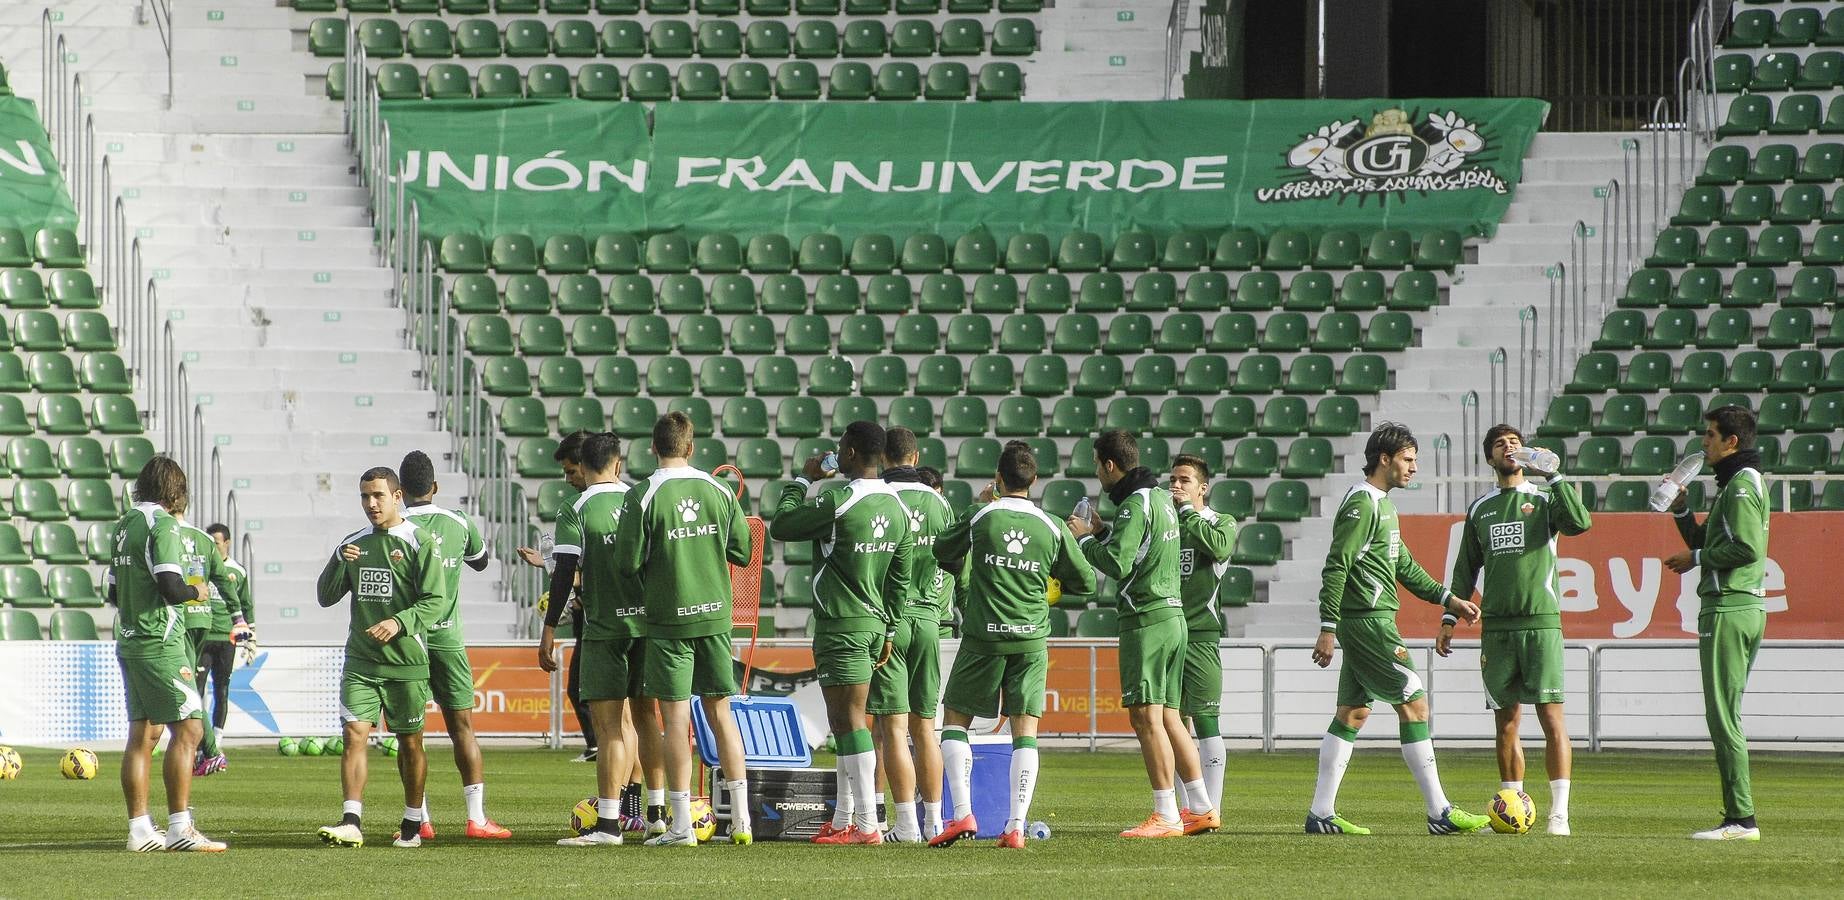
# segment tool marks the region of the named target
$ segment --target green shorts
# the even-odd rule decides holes
[[[123,675],[128,719],[132,721],[145,721],[157,724],[169,724],[193,718],[204,718],[202,701],[196,687],[196,660],[182,655],[168,655],[150,658],[118,658]]]
[[[1180,711],[1185,716],[1219,717],[1223,678],[1223,668],[1217,640],[1200,641],[1192,640],[1187,642],[1184,652]]]
[[[475,704],[475,689],[469,657],[465,649],[440,649],[428,648],[430,676],[429,683],[434,700],[440,709],[449,711],[464,710],[471,711]]]
[[[340,696],[340,714],[342,723],[363,721],[379,726],[381,713],[383,724],[396,734],[412,734],[423,732],[426,707],[431,698],[429,680],[409,680],[387,679],[348,671],[342,677]]]
[[[1561,630],[1556,628],[1484,632],[1481,637],[1481,667],[1487,706],[1493,710],[1514,708],[1522,704],[1562,703],[1564,699],[1564,662]]]
[[[940,693],[939,625],[935,621],[905,618],[900,621],[890,661],[872,672],[867,712],[872,715],[892,715],[913,714],[926,719],[936,718]]]
[[[819,634],[813,638],[813,651],[821,687],[866,684],[872,680],[873,666],[882,655],[884,640],[883,633],[867,632]]]
[[[1174,618],[1122,631],[1119,638],[1119,671],[1123,706],[1156,705],[1178,709],[1182,706],[1181,689],[1187,639],[1186,622],[1181,618]]]
[[[1044,711],[1048,657],[1047,649],[1015,654],[988,654],[969,649],[963,644],[954,661],[943,701],[948,708],[967,715],[988,718],[1000,715],[1041,717]]]
[[[581,639],[574,652],[580,656],[579,694],[584,702],[637,699],[642,696],[646,642],[644,636],[614,639]]]
[[[1343,652],[1336,703],[1342,707],[1368,707],[1373,700],[1395,705],[1409,703],[1424,695],[1423,685],[1403,644],[1394,621],[1386,618],[1345,619],[1338,624],[1337,641]]]
[[[690,638],[644,637],[643,692],[646,697],[667,701],[689,700],[693,695],[703,697],[731,696],[737,692],[730,634],[726,633]],[[588,682],[585,675],[583,691],[587,700]]]

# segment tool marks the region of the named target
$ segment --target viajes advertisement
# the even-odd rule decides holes
[[[1197,230],[1353,227],[1450,228],[1469,234],[1490,235],[1512,199],[1524,156],[1549,107],[1534,99],[920,104],[753,103],[661,104],[648,122],[635,105],[575,101],[383,105],[410,197],[420,203],[426,234],[523,232],[541,238],[558,233],[709,231],[855,234],[929,230],[949,236],[982,229],[994,234]]]
[[[35,104],[24,97],[0,95],[0,226],[19,228],[27,234],[43,227],[73,227],[76,223],[76,213]]]
[[[1685,548],[1669,517],[1661,514],[1595,513],[1591,530],[1583,536],[1560,538],[1558,552],[1564,636],[1570,639],[1696,638],[1698,569],[1681,576],[1663,567],[1663,559]],[[1844,639],[1844,616],[1837,615],[1836,585],[1844,582],[1844,563],[1836,549],[1844,545],[1844,512],[1773,513],[1764,586],[1768,639]],[[1402,540],[1427,571],[1443,583],[1448,581],[1464,523],[1459,515],[1402,515]],[[1403,591],[1399,627],[1405,638],[1432,638],[1438,633],[1439,612]]]

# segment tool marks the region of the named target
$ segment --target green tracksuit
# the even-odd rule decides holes
[[[1399,706],[1423,696],[1424,689],[1399,635],[1395,620],[1399,607],[1396,589],[1398,581],[1419,597],[1437,605],[1445,603],[1450,593],[1425,572],[1402,545],[1397,514],[1386,493],[1363,481],[1348,490],[1336,513],[1332,543],[1322,574],[1320,601],[1321,630],[1335,632],[1343,653],[1337,702],[1340,707],[1366,707],[1375,699]]]
[[[1170,492],[1153,486],[1134,491],[1118,505],[1114,521],[1107,537],[1086,536],[1079,542],[1086,558],[1097,571],[1119,582],[1120,667],[1123,705],[1159,705],[1177,709],[1182,706],[1181,688],[1186,635],[1179,572],[1180,529]]]
[[[888,482],[908,510],[914,546],[906,595],[902,601],[890,660],[873,671],[867,710],[872,715],[912,714],[932,719],[938,710],[940,685],[939,629],[952,595],[952,579],[937,561],[934,547],[940,535],[952,525],[955,519],[945,500],[932,488],[919,482]]]
[[[1743,692],[1765,628],[1763,579],[1768,551],[1769,507],[1766,482],[1758,470],[1743,467],[1716,491],[1709,516],[1700,524],[1688,510],[1674,520],[1702,573],[1699,582],[1698,644],[1706,717],[1722,785],[1725,817],[1736,819],[1754,816],[1748,750],[1740,719]]]
[[[579,694],[586,701],[635,699],[642,696],[645,654],[646,614],[645,594],[637,577],[620,573],[615,563],[615,548],[631,490],[619,482],[598,482],[589,485],[572,503],[561,510],[556,523],[554,556],[579,556],[582,583],[580,595],[583,614],[576,651],[580,658]]]
[[[814,541],[815,657],[822,685],[866,684],[887,640],[893,643],[908,593],[915,539],[909,525],[909,511],[892,486],[878,478],[863,477],[806,501],[806,480],[791,481],[784,490],[769,535],[780,541]]]
[[[1482,669],[1487,705],[1493,710],[1526,704],[1563,703],[1564,683],[1557,542],[1560,535],[1574,536],[1586,532],[1593,523],[1576,487],[1558,479],[1545,490],[1528,481],[1479,498],[1469,509],[1448,586],[1455,596],[1471,598],[1483,567],[1482,604]]]
[[[113,588],[119,612],[115,624],[116,653],[124,675],[128,719],[164,725],[204,715],[193,676],[197,656],[185,624],[185,607],[209,608],[208,601],[192,601],[178,605],[168,604],[159,593],[155,575],[162,572],[184,575],[184,552],[177,520],[156,503],[138,503],[116,522],[108,582]]]
[[[1186,503],[1177,510],[1181,534],[1179,560],[1181,594],[1187,626],[1187,640],[1181,689],[1181,714],[1190,717],[1201,716],[1214,718],[1219,715],[1223,676],[1219,644],[1223,634],[1223,622],[1218,611],[1218,595],[1224,573],[1228,570],[1237,532],[1235,520],[1208,507],[1195,508]]]
[[[474,522],[466,514],[427,503],[407,504],[403,509],[405,519],[430,533],[434,539],[445,590],[445,606],[424,636],[430,659],[430,686],[437,705],[444,710],[472,710],[475,703],[473,674],[464,639],[458,599],[463,563],[482,559],[487,552],[483,537]]]
[[[425,706],[432,697],[429,685],[429,657],[424,635],[446,609],[447,599],[442,566],[433,535],[406,519],[387,529],[368,526],[339,541],[317,582],[318,601],[323,608],[333,606],[350,594],[352,599],[341,686],[341,720],[377,723],[381,712],[390,729],[398,735],[422,731]],[[401,631],[388,642],[378,642],[367,630],[389,619],[396,619]],[[342,551],[346,545],[356,545],[361,553],[356,560],[346,560]]]

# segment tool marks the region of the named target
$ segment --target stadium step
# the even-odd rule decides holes
[[[127,201],[136,210],[131,214],[135,221],[146,227],[207,224],[225,228],[256,227],[299,228],[348,227],[369,228],[371,214],[361,207],[311,205],[305,202],[269,205],[236,203],[215,205],[202,208],[165,206],[137,201]]]
[[[202,244],[161,238],[158,234],[142,240],[143,254],[158,255],[177,280],[190,280],[183,273],[201,269],[253,269],[272,270],[292,265],[311,264],[309,284],[322,273],[360,270],[373,264],[375,254],[370,247],[319,243],[316,231],[306,231],[301,234],[308,239],[282,245],[244,241],[233,243]],[[291,283],[289,278],[281,278],[278,283]]]
[[[310,230],[284,226],[248,226],[170,225],[166,226],[144,226],[136,232],[144,244],[171,244],[195,247],[202,246],[233,246],[254,244],[271,247],[287,247],[312,243],[311,247],[298,248],[316,254],[331,248],[363,248],[366,253],[373,252],[373,233],[370,228],[361,226],[337,226],[315,227]]]
[[[189,187],[246,184],[293,190],[352,186],[355,178],[344,168],[327,164],[228,163],[220,160],[209,159],[198,161],[188,160],[181,162],[160,161],[112,163],[113,175],[120,184],[145,188],[162,185],[177,185]]]
[[[316,206],[327,207],[355,208],[364,213],[369,191],[349,180],[345,185],[322,186],[310,189],[302,188],[255,186],[227,182],[218,187],[191,187],[172,185],[135,186],[118,184],[126,204],[131,207],[139,205],[207,209],[216,206],[259,207],[289,207],[310,209]]]
[[[354,161],[344,135],[244,134],[240,135],[204,134],[141,133],[111,131],[99,133],[97,139],[112,159],[120,163],[234,163],[240,165],[284,164],[293,165],[335,165],[350,168]]]
[[[392,284],[391,274],[387,269],[350,267],[302,268],[240,264],[236,269],[198,265],[171,268],[167,279],[176,285],[236,285],[302,287],[318,284],[337,285],[343,288],[390,288]]]
[[[172,284],[167,282],[160,287],[161,302],[196,308],[208,307],[245,306],[304,308],[326,311],[339,311],[375,301],[387,307],[392,293],[387,287],[359,289],[329,283],[303,286],[283,286],[245,287],[235,290],[228,290],[221,286]]]

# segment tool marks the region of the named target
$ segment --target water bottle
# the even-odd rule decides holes
[[[1074,518],[1084,521],[1091,521],[1093,514],[1091,500],[1085,495],[1075,506],[1072,514]]]
[[[1684,456],[1671,473],[1663,477],[1650,495],[1649,506],[1653,511],[1662,512],[1667,511],[1682,491],[1701,471],[1704,461],[1704,454],[1700,451],[1695,451]]]
[[[1554,452],[1544,449],[1528,447],[1520,447],[1510,453],[1509,458],[1523,468],[1540,473],[1553,474],[1560,469],[1560,459]]]
[[[839,462],[836,451],[827,451],[821,461],[821,465],[824,472],[829,473],[834,473],[838,472]]]
[[[1035,840],[1043,840],[1051,838],[1051,828],[1043,821],[1032,821],[1027,828],[1027,834],[1030,839]]]

